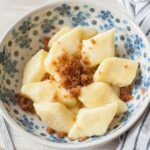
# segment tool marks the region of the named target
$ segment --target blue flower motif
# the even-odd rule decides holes
[[[130,35],[130,36],[126,38],[126,42],[124,43],[124,47],[127,51],[127,54],[130,55],[131,59],[135,59],[135,57],[140,56],[142,55],[141,50],[141,49],[145,47],[143,43],[141,38],[136,34],[134,34]]]
[[[140,48],[144,48],[144,45],[141,38],[137,35],[135,35],[133,40],[135,45],[138,50],[140,50]]]
[[[55,11],[59,12],[59,15],[63,16],[67,15],[66,16],[70,17],[72,14],[70,10],[72,8],[70,6],[66,4],[62,4],[62,6],[54,8],[54,12]]]
[[[114,18],[110,11],[106,10],[102,10],[102,12],[101,10],[97,16],[99,18],[103,20],[104,21],[106,22],[103,24],[102,26],[102,24],[98,27],[102,30],[107,30],[113,27],[114,25],[113,18]]]
[[[88,13],[84,13],[81,11],[79,11],[76,15],[72,17],[72,26],[75,27],[79,25],[84,26],[89,26],[88,22],[86,22],[86,18],[90,17],[90,14]]]
[[[21,25],[20,24],[19,29],[22,33],[23,34],[30,30],[31,29],[36,25],[32,23],[31,18],[30,16],[27,20],[23,21]]]
[[[11,61],[13,60],[8,60],[7,62],[6,60],[3,66],[4,71],[10,76],[14,76],[14,73],[18,72],[17,68],[16,70],[17,61],[15,60]]]
[[[30,39],[27,32],[33,28],[37,26],[36,24],[32,22],[31,16],[29,17],[21,23],[21,24],[18,28],[18,30],[15,30],[15,28],[12,32],[13,39],[16,41],[14,42],[20,46],[20,48],[22,48],[32,49],[30,46],[30,44],[32,40],[31,37]]]
[[[4,72],[7,73],[8,76],[13,77],[16,72],[18,72],[17,67],[16,69],[17,63],[17,61],[16,60],[12,60],[11,57],[11,53],[9,52],[8,51],[4,45],[4,47],[3,49],[0,53],[0,64],[2,64]]]
[[[4,65],[5,63],[5,61],[9,59],[11,55],[10,53],[6,52],[6,46],[4,46],[2,51],[0,53],[0,64]]]
[[[43,33],[47,33],[51,32],[51,30],[55,28],[54,26],[54,22],[59,18],[55,17],[51,18],[53,19],[45,19],[41,25],[41,28]]]
[[[15,91],[13,89],[9,89],[5,87],[1,87],[0,90],[0,97],[3,102],[9,104],[7,105],[13,104],[11,105],[16,105]]]
[[[110,21],[110,23],[113,18],[114,18],[110,11],[106,10],[101,10],[103,11],[100,11],[97,17],[101,18],[101,19]]]
[[[111,27],[114,27],[113,21],[112,23],[109,22],[102,25],[99,25],[100,30],[104,30],[103,31],[113,28]]]
[[[19,44],[20,48],[29,48],[30,46],[30,42],[31,44],[32,40],[33,39],[29,38],[28,34],[24,34],[26,35],[21,35],[20,37],[16,38],[15,42]]]
[[[18,119],[19,123],[20,121],[22,125],[23,126],[27,128],[29,132],[34,128],[34,123],[28,119],[26,115],[25,114],[19,118]]]
[[[144,76],[144,79],[143,77],[141,81],[142,83],[145,88],[146,91],[150,85],[150,77]]]
[[[32,41],[31,37],[30,39],[28,35],[29,34],[23,34],[21,33],[20,35],[20,32],[16,32],[16,30],[13,30],[12,33],[14,40],[15,38],[15,43],[19,45],[21,49],[22,48],[27,48],[31,49],[30,45]]]

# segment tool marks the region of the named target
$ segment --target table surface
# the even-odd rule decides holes
[[[0,0],[0,35],[1,35],[7,30],[9,26],[23,16],[23,15],[37,7],[41,6],[39,5],[48,4],[51,0],[11,0]],[[35,142],[28,139],[22,135],[16,130],[14,130],[7,122],[7,126],[9,130],[10,134],[16,150],[53,150],[55,149],[51,148],[48,147]],[[106,150],[115,150],[119,142],[119,140],[117,139],[101,147],[95,148],[95,150],[97,149]],[[121,7],[117,2],[118,1],[110,0],[105,0],[106,1],[104,2],[108,1],[108,5],[110,5],[121,11],[125,13],[123,9]],[[5,148],[2,140],[0,135],[0,150],[4,150]],[[101,2],[104,1],[104,0],[100,0]]]

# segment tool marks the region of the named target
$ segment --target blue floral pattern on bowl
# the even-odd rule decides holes
[[[113,14],[113,11],[106,9],[101,9],[91,5],[86,5],[81,3],[73,4],[71,2],[66,4],[60,4],[56,7],[48,7],[45,9],[34,13],[30,16],[26,17],[14,27],[12,31],[6,37],[0,48],[0,99],[8,112],[8,113],[18,125],[28,132],[34,135],[55,143],[64,143],[75,144],[79,142],[83,143],[96,140],[98,139],[102,139],[106,136],[112,134],[127,124],[127,123],[137,112],[141,105],[146,99],[148,95],[148,91],[150,83],[150,79],[149,75],[150,71],[150,57],[147,51],[147,47],[139,33],[138,33],[127,19],[123,19],[118,16]],[[116,29],[115,42],[117,56],[120,57],[132,59],[138,62],[140,67],[139,72],[136,79],[134,83],[134,89],[132,93],[134,100],[128,102],[129,111],[120,117],[118,124],[109,129],[107,133],[103,136],[94,136],[84,141],[70,141],[66,138],[59,138],[54,134],[48,135],[46,132],[46,127],[41,120],[37,116],[25,113],[17,106],[15,97],[15,93],[17,93],[20,91],[22,76],[23,69],[26,63],[36,51],[44,47],[43,42],[43,37],[50,37],[58,31],[61,27],[67,25],[74,27],[79,26],[91,26],[96,28],[100,32],[107,30],[113,27]]]

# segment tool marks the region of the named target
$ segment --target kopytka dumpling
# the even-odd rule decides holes
[[[118,103],[115,102],[108,104],[102,107],[90,108],[84,108],[80,110],[75,123],[71,129],[68,136],[69,138],[76,139],[80,138],[93,136],[104,135],[107,131],[110,124],[116,114],[118,105],[116,104]]]
[[[58,132],[61,131],[67,133],[69,132],[73,125],[75,121],[75,115],[64,106],[63,104],[57,102],[55,103],[41,103],[43,104],[38,103],[34,103],[34,107],[37,114],[47,126],[53,129]]]
[[[136,74],[138,67],[138,63],[132,60],[124,59],[125,58],[109,57],[111,58],[106,58],[99,66],[97,70],[94,75],[94,80],[95,82],[100,81],[106,82],[114,85],[120,87],[122,87],[130,85],[133,81],[136,75]]]
[[[68,27],[64,27],[62,28],[49,40],[48,47],[50,48],[55,41],[56,43],[58,39],[63,35],[68,32],[72,30],[72,28]]]
[[[99,106],[103,106],[109,103],[114,102],[114,101],[118,103],[118,110],[117,112],[118,114],[123,113],[127,111],[127,107],[126,103],[123,102],[116,94],[110,86],[110,85],[107,84],[103,82],[94,82],[96,83],[92,83],[89,85],[81,88],[79,99],[85,106],[85,107],[90,108],[98,107]]]
[[[77,100],[73,97],[70,94],[67,90],[62,87],[57,83],[55,81],[49,80],[45,80],[45,81],[29,83],[30,84],[25,84],[21,89],[21,93],[32,100],[33,101],[37,103],[48,102],[57,102],[55,101],[62,103],[67,106],[70,107],[76,105]]]
[[[35,54],[27,63],[24,69],[23,78],[22,84],[24,85],[24,84],[32,82],[37,82],[41,80],[46,72],[44,65],[45,58],[47,57],[48,53],[46,51],[42,50],[41,50]]]
[[[87,40],[83,40],[82,49],[82,53],[81,51],[83,61],[90,67],[92,67],[96,66],[102,62],[105,58],[114,56],[115,54],[115,50],[114,39],[115,31],[116,30],[113,29],[100,33],[93,37]]]

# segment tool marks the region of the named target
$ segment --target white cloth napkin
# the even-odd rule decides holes
[[[118,150],[150,150],[150,105],[149,105],[146,112],[133,128],[126,133],[121,139],[120,143],[117,149]],[[127,11],[130,16],[135,22],[138,26],[139,25],[144,32],[150,41],[150,0],[118,0],[118,1]]]

